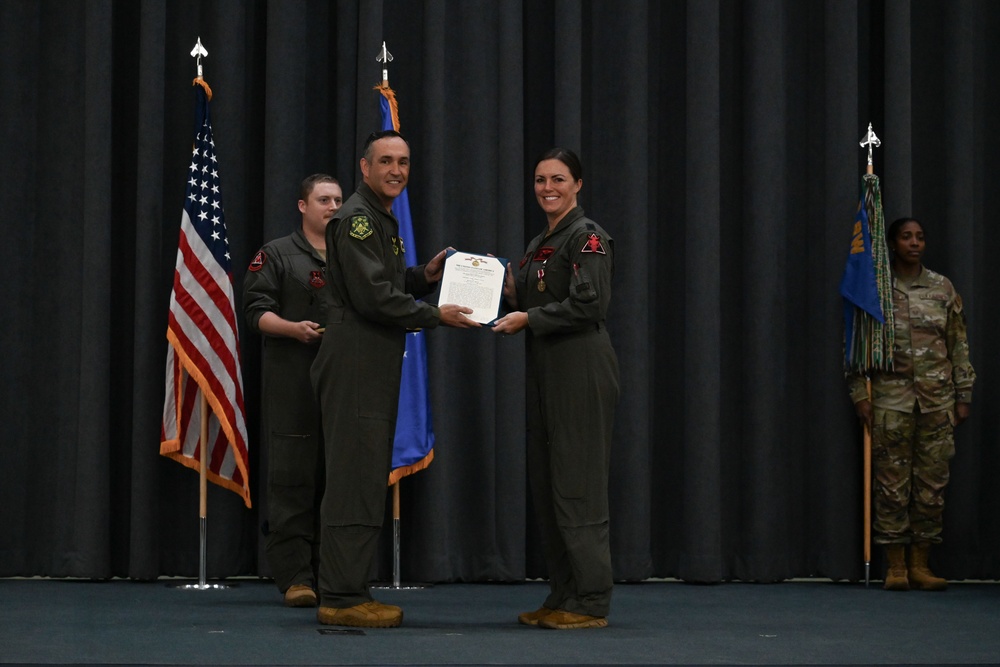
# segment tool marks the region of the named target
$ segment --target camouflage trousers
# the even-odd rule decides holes
[[[872,439],[874,516],[873,535],[876,544],[890,544],[924,542],[940,543],[944,502],[943,493],[949,479],[949,462],[955,452],[953,431],[954,419],[952,410],[921,413],[918,409],[911,413],[882,409],[875,407]]]

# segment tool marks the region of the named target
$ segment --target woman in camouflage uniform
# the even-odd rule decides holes
[[[969,418],[975,374],[970,362],[962,300],[948,278],[924,267],[921,262],[925,247],[923,225],[910,217],[893,221],[887,235],[892,252],[894,335],[893,370],[873,373],[870,401],[863,376],[850,377],[850,390],[858,416],[872,428],[875,512],[873,527],[875,542],[885,546],[888,564],[884,588],[888,590],[945,590],[947,581],[932,574],[927,565],[930,546],[941,542],[944,490],[949,478],[949,461],[955,452],[953,427]],[[909,544],[909,563],[904,551]]]

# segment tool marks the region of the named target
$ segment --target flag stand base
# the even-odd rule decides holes
[[[393,559],[392,582],[383,582],[371,584],[370,588],[382,590],[418,590],[432,587],[432,584],[420,583],[401,583],[401,536],[399,512],[399,483],[392,484],[394,497],[393,504]]]
[[[371,584],[370,588],[380,590],[420,590],[433,587],[433,584],[419,583],[397,583],[382,582]]]
[[[223,590],[239,586],[223,582],[209,583],[207,579],[207,514],[205,505],[207,492],[205,475],[206,467],[202,464],[201,473],[201,515],[199,519],[200,538],[199,571],[197,583],[170,583],[166,586],[181,590]],[[202,424],[208,423],[205,415],[207,408],[205,398],[202,393]]]
[[[166,586],[180,590],[223,590],[238,587],[238,584],[216,583],[171,583]]]

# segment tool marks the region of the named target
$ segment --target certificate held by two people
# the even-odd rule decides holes
[[[449,250],[446,255],[438,302],[442,304],[452,303],[474,309],[467,317],[481,324],[492,325],[498,317],[503,297],[503,290],[507,261],[502,258],[464,252]]]

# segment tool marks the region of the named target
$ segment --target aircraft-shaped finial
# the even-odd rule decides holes
[[[207,57],[208,53],[202,44],[199,36],[196,44],[191,52],[191,56],[196,58],[198,77],[202,78],[203,70],[201,62],[201,57]]]
[[[393,60],[392,54],[388,52],[384,40],[380,52],[376,59],[377,62],[383,63],[382,75],[383,83],[387,85],[388,79],[387,64]]]
[[[869,123],[867,133],[866,135],[860,143],[860,147],[868,147],[868,164],[869,166],[873,165],[873,148],[881,146],[881,141],[874,132],[871,123]]]

